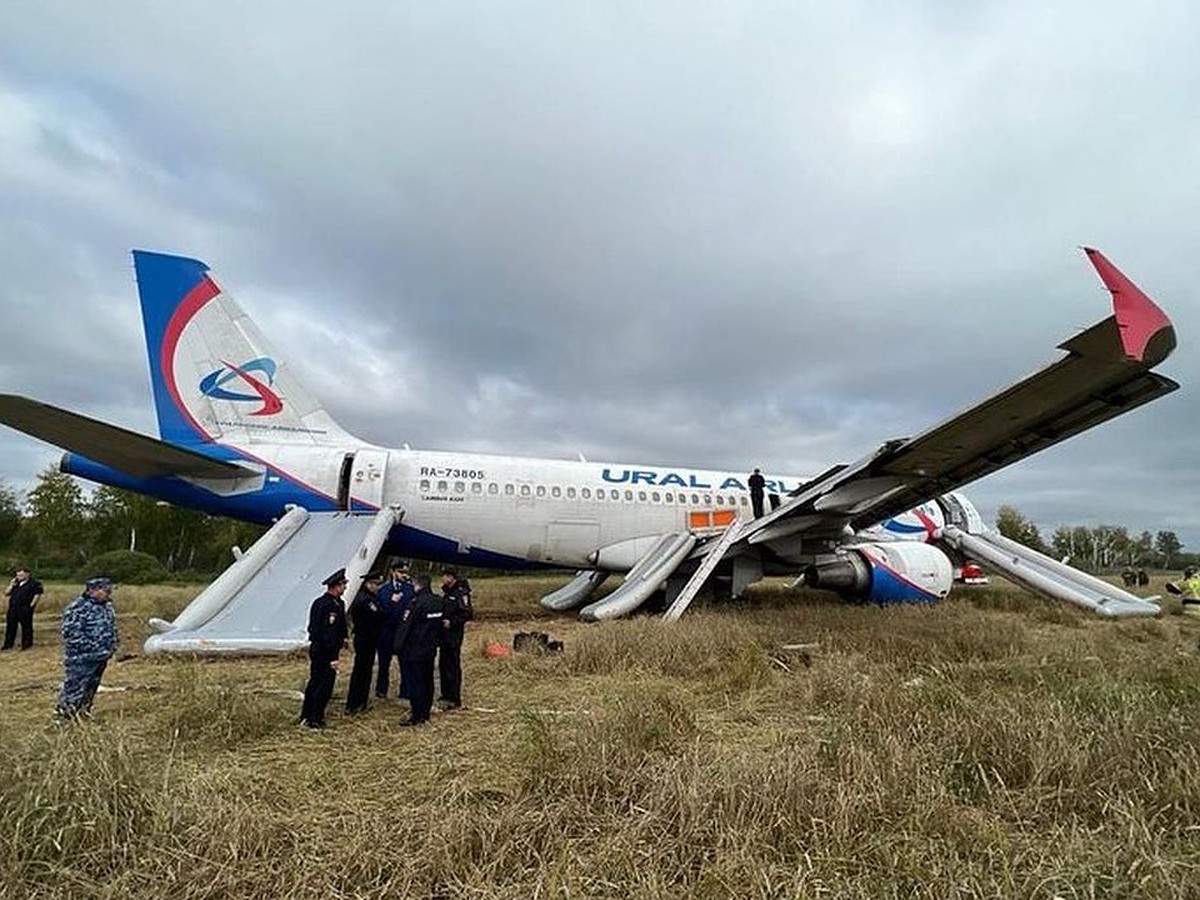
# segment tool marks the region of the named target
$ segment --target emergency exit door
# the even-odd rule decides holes
[[[360,450],[355,453],[350,467],[349,490],[352,508],[355,501],[368,504],[379,509],[384,505],[386,476],[389,454],[386,450],[370,448]]]

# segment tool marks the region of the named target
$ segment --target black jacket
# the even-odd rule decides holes
[[[455,583],[442,591],[445,599],[446,613],[453,629],[461,629],[467,621],[473,619],[473,610],[470,585],[465,578],[457,578]]]
[[[434,658],[440,636],[447,620],[444,599],[426,590],[416,593],[397,628],[394,646],[395,653],[404,662],[415,662]]]
[[[44,594],[43,586],[38,580],[31,577],[22,584],[13,583],[6,592],[9,597],[10,606],[15,609],[22,610],[29,608],[35,597]]]
[[[373,649],[377,646],[383,626],[383,612],[377,595],[370,592],[366,587],[360,588],[350,606],[348,614],[353,627],[354,643],[356,649]]]
[[[348,632],[345,610],[342,600],[329,593],[325,593],[311,604],[308,625],[308,633],[310,644],[310,657],[318,659],[333,660],[337,658],[346,640]]]

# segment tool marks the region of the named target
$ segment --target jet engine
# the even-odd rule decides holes
[[[952,564],[946,554],[933,545],[908,542],[895,542],[880,544],[859,544],[840,549],[836,555],[809,566],[803,573],[803,582],[806,586],[831,590],[849,600],[882,604],[935,602],[949,593],[953,578]]]

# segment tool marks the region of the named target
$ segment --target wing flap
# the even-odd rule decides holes
[[[18,430],[137,478],[180,476],[217,480],[233,479],[258,474],[238,464],[212,458],[129,430],[21,396],[5,394],[0,396],[0,421]]]

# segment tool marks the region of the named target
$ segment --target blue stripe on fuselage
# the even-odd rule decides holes
[[[465,552],[461,551],[458,542],[411,526],[400,524],[391,529],[383,554],[412,557],[441,563],[513,571],[562,569],[561,565],[554,565],[499,553],[476,547],[468,547]]]
[[[196,509],[206,513],[266,524],[282,515],[288,504],[299,505],[312,512],[335,511],[337,507],[334,500],[281,474],[270,471],[262,488],[237,495],[222,496],[177,477],[136,478],[75,453],[65,453],[60,464],[61,471],[96,482],[155,497],[185,508]],[[211,453],[216,458],[238,461],[244,459],[233,453]],[[355,511],[372,511],[375,507],[355,501]]]
[[[155,497],[182,507],[265,525],[280,517],[289,503],[300,506],[311,512],[335,512],[338,508],[335,501],[280,474],[271,473],[271,479],[261,489],[234,496],[221,496],[176,477],[135,478],[74,453],[65,453],[60,467],[64,472],[118,488]],[[408,556],[441,563],[516,571],[562,568],[475,547],[462,551],[459,542],[401,523],[391,530],[383,550],[384,555]],[[352,508],[357,512],[374,512],[376,507],[356,500]],[[215,448],[227,451],[220,456],[234,460],[244,459],[224,448]]]

